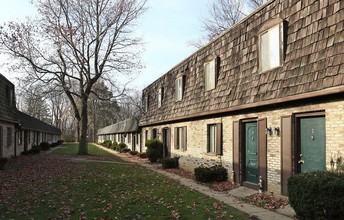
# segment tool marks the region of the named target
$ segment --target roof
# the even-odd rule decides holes
[[[28,115],[22,112],[18,111],[18,115],[19,119],[21,125],[24,130],[30,130],[44,132],[52,134],[61,134],[61,130],[38,119]]]
[[[300,100],[306,97],[319,97],[330,93],[340,95],[344,90],[344,1],[340,0],[335,0],[322,4],[318,1],[297,1],[271,0],[218,37],[191,55],[143,90],[143,96],[148,96],[149,102],[149,110],[142,115],[140,121],[140,126],[144,126],[162,122],[208,115],[229,112],[271,104]],[[282,66],[261,73],[258,68],[259,58],[258,37],[261,30],[273,19],[281,19],[285,25],[284,57]],[[208,91],[204,90],[204,63],[215,58],[219,58],[217,80],[215,89]],[[184,76],[185,81],[182,101],[175,101],[174,96],[175,92],[174,84],[176,77]],[[157,92],[160,87],[164,88],[163,105],[158,109]]]
[[[18,122],[17,113],[15,102],[15,98],[14,85],[6,78],[1,74],[0,75],[0,120],[8,121],[9,122],[16,123]]]
[[[129,133],[136,132],[138,129],[138,123],[136,119],[134,118],[130,118],[128,119],[115,124],[110,125],[106,127],[99,129],[97,135],[114,134],[125,133]]]

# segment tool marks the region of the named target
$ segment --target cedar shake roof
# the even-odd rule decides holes
[[[296,100],[308,97],[315,97],[327,94],[344,93],[344,0],[326,0],[322,1],[312,0],[301,1],[297,0],[270,0],[240,22],[229,29],[208,44],[191,55],[143,90],[143,97],[148,96],[149,104],[148,111],[143,114],[140,121],[140,126],[218,113],[223,113],[241,109]],[[283,21],[284,29],[284,43],[283,60],[281,66],[264,72],[259,72],[259,36],[269,23],[277,19]],[[215,89],[208,91],[204,90],[204,63],[215,58],[218,60],[218,72]],[[181,101],[175,101],[175,80],[181,76],[185,78],[183,97]],[[160,87],[164,87],[164,95],[161,108],[158,109],[157,94]]]
[[[130,118],[128,119],[115,124],[99,129],[97,135],[114,134],[124,133],[128,133],[137,132],[138,128],[138,123],[136,119],[134,118]]]
[[[16,105],[15,100],[15,98],[14,85],[7,79],[1,74],[0,75],[0,120],[16,123],[18,122]],[[10,93],[12,90],[12,100],[9,100],[11,96]],[[10,106],[10,103],[12,103],[12,106]]]
[[[30,116],[22,112],[18,111],[18,115],[20,122],[21,126],[22,124],[22,129],[27,130],[38,131],[47,133],[60,135],[61,134],[61,130],[40,120],[36,118]]]

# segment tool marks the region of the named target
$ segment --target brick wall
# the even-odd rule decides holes
[[[172,155],[180,156],[180,166],[185,169],[191,171],[196,167],[202,165],[208,166],[221,164],[227,168],[231,178],[232,176],[232,143],[233,139],[232,128],[232,123],[241,119],[252,118],[267,118],[267,127],[277,128],[281,128],[281,117],[297,113],[317,111],[325,110],[326,124],[326,165],[329,170],[330,166],[331,152],[340,152],[344,157],[344,101],[334,101],[330,102],[317,104],[311,104],[295,107],[292,106],[281,109],[271,109],[271,110],[234,115],[230,116],[216,117],[206,119],[148,127],[142,128],[142,137],[145,141],[145,130],[149,130],[148,135],[150,135],[150,130],[154,128],[158,128],[159,139],[161,136],[161,129],[167,127],[171,127],[171,147]],[[281,186],[281,136],[274,133],[271,136],[267,134],[267,169],[268,191],[280,194]],[[223,156],[220,157],[207,153],[207,124],[223,123]],[[174,127],[187,126],[187,150],[174,149]]]

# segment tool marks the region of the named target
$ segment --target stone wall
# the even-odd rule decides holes
[[[325,110],[326,136],[326,163],[328,170],[330,167],[331,152],[340,152],[344,157],[344,101],[335,101],[331,102],[313,104],[311,103],[301,106],[293,106],[277,109],[270,109],[266,111],[255,112],[217,117],[210,117],[206,119],[183,122],[179,123],[167,124],[142,128],[143,141],[145,138],[145,131],[149,130],[148,134],[150,135],[150,130],[154,128],[158,129],[159,138],[161,138],[161,128],[171,127],[171,150],[172,156],[180,156],[180,166],[184,169],[191,171],[196,167],[202,165],[209,166],[221,164],[227,168],[229,173],[229,177],[232,177],[232,165],[233,121],[237,121],[241,119],[256,118],[267,118],[267,127],[277,128],[281,128],[281,117],[291,115],[295,113],[299,113]],[[267,135],[267,179],[268,191],[280,194],[281,186],[281,136],[274,133],[271,135]],[[221,157],[207,153],[207,124],[223,123],[223,154]],[[174,127],[187,126],[187,150],[174,149]]]

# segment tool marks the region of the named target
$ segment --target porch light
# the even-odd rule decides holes
[[[271,136],[272,134],[272,128],[271,127],[267,127],[266,130],[266,134]]]
[[[274,130],[274,132],[278,137],[280,133],[280,128],[279,127],[275,127]]]

